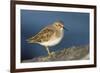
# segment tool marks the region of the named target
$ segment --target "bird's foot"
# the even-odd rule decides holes
[[[47,56],[41,59],[44,61],[49,61],[49,60],[51,57],[52,56]]]
[[[51,52],[51,57],[55,58],[56,57],[56,53],[55,52]]]
[[[51,52],[50,54],[49,52],[49,55],[41,59],[44,61],[50,61],[50,59],[55,58],[56,58],[56,53],[55,52]]]

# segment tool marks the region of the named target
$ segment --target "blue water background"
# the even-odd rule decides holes
[[[39,31],[45,27],[45,26],[50,25],[57,20],[62,20],[64,22],[64,26],[70,30],[68,31],[64,31],[64,37],[62,41],[57,45],[53,47],[50,47],[50,51],[54,51],[61,50],[64,48],[67,48],[73,46],[77,46],[89,44],[89,13],[85,13],[73,12],[64,12],[48,11],[44,11],[28,10],[21,10],[21,60],[31,59],[35,57],[37,57],[43,55],[47,55],[47,51],[44,49],[46,48],[38,44],[30,44],[26,42],[28,41],[26,41],[29,37],[33,36],[39,32]]]

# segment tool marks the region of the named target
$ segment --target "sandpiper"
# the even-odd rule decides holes
[[[57,45],[59,42],[60,44],[60,42],[62,39],[64,35],[64,29],[68,30],[64,27],[64,23],[61,21],[57,21],[52,24],[45,27],[38,33],[36,35],[31,37],[32,38],[27,39],[28,43],[36,43],[41,45],[45,47],[47,51],[49,56],[51,56],[51,54],[49,50],[49,47]]]

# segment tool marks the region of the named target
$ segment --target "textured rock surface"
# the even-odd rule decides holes
[[[63,50],[50,53],[53,55],[51,57],[47,56],[43,56],[35,58],[29,60],[25,60],[21,62],[42,62],[55,61],[61,61],[74,60],[85,60],[89,59],[89,46],[87,45],[83,46],[75,46],[77,47],[74,46],[70,48],[64,48]]]

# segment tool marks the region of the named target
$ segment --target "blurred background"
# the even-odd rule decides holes
[[[63,49],[64,48],[66,48],[74,46],[88,45],[89,43],[89,13],[85,13],[73,12],[64,12],[48,11],[44,11],[28,10],[21,10],[21,60],[25,60],[30,59],[41,56],[47,55],[47,51],[44,49],[46,48],[38,44],[29,44],[26,40],[30,37],[35,35],[42,29],[48,25],[50,25],[54,22],[58,20],[60,20],[64,22],[64,26],[70,30],[68,31],[64,31],[64,37],[61,42],[57,45],[53,47],[50,47],[50,51],[55,51],[59,50],[59,51]]]

